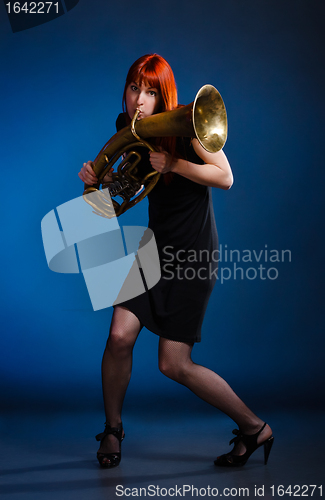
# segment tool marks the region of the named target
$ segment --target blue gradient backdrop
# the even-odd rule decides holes
[[[324,164],[324,3],[314,0],[212,0],[200,1],[166,0],[162,2],[81,0],[76,7],[55,21],[13,35],[3,5],[0,20],[1,62],[1,131],[2,279],[0,365],[0,396],[4,406],[33,405],[64,407],[101,406],[100,363],[113,309],[93,312],[82,276],[54,274],[47,267],[41,237],[40,222],[44,215],[57,206],[81,194],[83,186],[77,175],[82,163],[94,158],[106,140],[115,133],[114,124],[121,107],[121,97],[126,73],[131,63],[143,53],[157,52],[167,58],[175,72],[181,103],[190,103],[202,84],[211,83],[219,89],[226,104],[229,122],[229,136],[225,149],[233,168],[236,183],[229,192],[214,190],[214,205],[220,241],[224,248],[242,250],[291,250],[291,262],[271,263],[262,258],[260,263],[238,264],[242,267],[277,267],[278,279],[233,279],[217,284],[211,297],[204,323],[202,343],[195,347],[193,359],[219,372],[249,404],[255,407],[272,403],[321,406],[323,400],[324,362],[323,264]],[[159,373],[157,365],[157,337],[144,329],[135,348],[134,369],[128,401],[157,393],[165,402],[178,400],[188,392]],[[146,200],[119,219],[120,225],[147,224],[147,204]],[[222,262],[221,267],[232,267],[233,263]]]

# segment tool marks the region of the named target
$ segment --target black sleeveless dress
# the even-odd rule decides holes
[[[137,316],[142,325],[155,334],[168,339],[190,343],[201,341],[201,327],[209,298],[216,280],[218,255],[218,239],[212,203],[211,188],[196,183],[175,173],[170,183],[166,185],[163,174],[154,188],[149,194],[149,227],[154,233],[160,258],[161,278],[155,286],[143,294],[124,302],[119,305],[127,308]],[[178,138],[176,150],[179,155],[190,162],[201,164],[205,163],[196,155],[189,138]],[[117,119],[117,130],[126,125],[123,113]]]

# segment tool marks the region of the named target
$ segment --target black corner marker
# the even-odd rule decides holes
[[[66,10],[69,11],[72,9],[78,4],[79,0],[66,0],[64,1],[66,8]]]

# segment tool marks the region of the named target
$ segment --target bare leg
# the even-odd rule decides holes
[[[204,367],[194,363],[191,358],[191,353],[193,345],[160,338],[159,347],[159,368],[166,376],[186,386],[194,393],[206,402],[219,409],[235,421],[243,433],[248,434],[255,434],[262,426],[264,422],[251,411],[235,393],[227,383],[227,382],[214,372]],[[271,428],[267,425],[258,437],[258,443],[262,442],[272,435]],[[247,450],[241,441],[235,448],[235,454],[242,454]]]
[[[135,342],[141,329],[141,325],[137,317],[127,309],[117,305],[114,309],[109,336],[104,353],[102,363],[102,383],[106,421],[113,427],[118,426],[121,422],[121,418],[122,406],[131,375],[132,365],[132,353]],[[119,444],[117,438],[113,435],[107,435],[102,441],[99,450],[102,453],[110,453],[119,451]]]

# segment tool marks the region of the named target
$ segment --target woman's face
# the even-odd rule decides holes
[[[159,91],[155,88],[145,85],[143,81],[140,86],[135,82],[131,82],[128,86],[126,90],[126,106],[129,117],[132,119],[136,110],[139,109],[140,111],[138,118],[138,120],[142,119],[156,113],[158,109],[160,104],[161,98]]]

